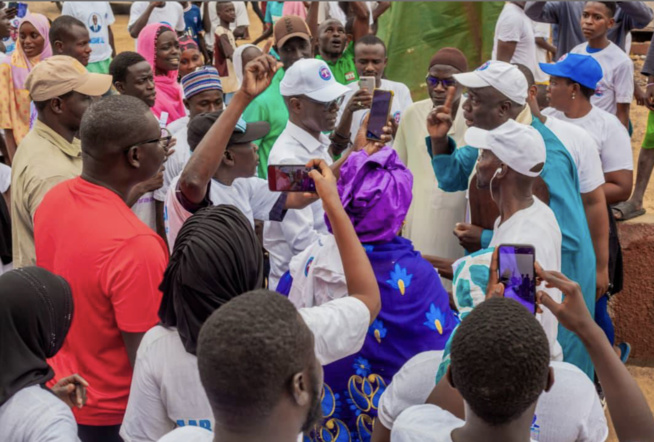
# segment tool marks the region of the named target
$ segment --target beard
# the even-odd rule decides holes
[[[312,400],[311,405],[308,411],[307,416],[301,430],[303,434],[309,431],[322,420],[323,416],[322,409],[322,402],[321,400],[322,396],[321,392],[323,387],[317,376],[316,370],[312,370],[310,374],[310,380],[312,387]]]

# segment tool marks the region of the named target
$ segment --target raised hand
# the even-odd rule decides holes
[[[360,89],[352,95],[345,108],[345,112],[353,113],[359,110],[370,109],[372,104],[373,96],[372,92],[365,89]]]
[[[499,256],[499,248],[496,247],[492,255],[489,271],[489,279],[487,287],[486,295],[486,299],[497,297],[503,297],[504,293],[505,287],[503,283],[499,282],[498,264]]]
[[[277,70],[277,62],[272,56],[267,55],[272,45],[272,40],[267,41],[263,50],[263,54],[250,62],[245,66],[242,84],[240,90],[248,96],[248,98],[253,99],[265,90],[270,84]]]
[[[473,252],[481,249],[481,238],[483,230],[481,227],[466,223],[456,223],[453,233],[458,239],[461,246],[469,252]]]
[[[427,121],[427,127],[430,137],[439,139],[447,137],[447,135],[453,123],[452,116],[452,106],[456,92],[456,86],[449,86],[447,92],[446,99],[444,104],[436,107],[428,114]]]
[[[393,129],[392,116],[390,116],[388,122],[382,129],[383,133],[381,140],[377,141],[369,140],[366,136],[369,117],[371,113],[368,113],[364,118],[355,139],[353,147],[352,146],[353,151],[358,151],[365,150],[369,156],[379,151],[392,140]]]
[[[315,183],[316,191],[323,202],[323,205],[327,206],[331,203],[336,203],[341,204],[336,184],[337,180],[331,169],[324,160],[314,159],[307,163],[306,167],[314,169],[309,172],[309,176],[313,179]]]

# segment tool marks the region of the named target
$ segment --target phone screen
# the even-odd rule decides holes
[[[373,95],[373,99],[370,112],[367,129],[367,138],[373,140],[380,140],[383,133],[383,128],[387,122],[393,97],[393,93],[390,91],[375,89]]]
[[[290,192],[316,192],[315,183],[308,173],[313,169],[308,168],[304,165],[268,165],[268,176],[269,188],[271,191]]]
[[[533,246],[523,245],[499,245],[499,281],[505,285],[504,297],[516,300],[526,307],[532,313],[536,313],[536,300],[535,302],[536,285],[534,265],[535,261],[535,250]]]

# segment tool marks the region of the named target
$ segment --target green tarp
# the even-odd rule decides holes
[[[390,10],[380,17],[377,35],[387,43],[389,61],[385,72],[388,78],[405,83],[411,90],[414,101],[426,98],[425,77],[430,59],[437,50],[444,47],[455,47],[461,50],[467,57],[470,68],[475,68],[491,57],[495,24],[505,2],[451,2],[429,1],[414,2],[406,1],[394,1]]]

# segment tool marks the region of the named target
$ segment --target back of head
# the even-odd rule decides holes
[[[74,17],[67,15],[61,15],[55,19],[52,23],[50,27],[49,34],[49,39],[51,44],[53,44],[57,41],[64,41],[70,36],[70,32],[73,27],[77,26],[81,27],[85,29],[84,23]]]
[[[146,61],[143,56],[135,52],[130,51],[126,51],[118,54],[111,62],[109,68],[109,73],[112,77],[112,82],[114,83],[118,82],[125,83],[128,69],[135,64]]]
[[[290,394],[293,376],[314,363],[313,336],[291,302],[281,295],[267,290],[258,290],[238,296],[213,313],[202,327],[198,344],[198,366],[201,380],[211,404],[216,419],[220,425],[235,428],[245,428],[255,420],[266,418],[285,394]]]
[[[370,156],[364,151],[352,153],[346,162],[342,167],[337,186],[342,203],[352,222],[361,242],[365,243],[374,242],[386,242],[392,240],[398,233],[406,216],[412,200],[412,192],[413,176],[399,158],[395,150],[387,146],[378,152]],[[325,216],[328,227],[331,228],[328,218]]]
[[[528,87],[531,88],[536,82],[535,83],[535,78],[533,72],[526,65],[518,63],[513,63],[523,74],[527,80]]]
[[[108,154],[115,154],[119,150],[138,140],[141,136],[147,116],[154,118],[148,106],[140,99],[125,95],[114,95],[98,101],[91,105],[82,118],[80,133],[81,147],[83,152],[95,158],[99,158]]]
[[[387,49],[385,43],[380,38],[373,34],[369,34],[364,36],[357,40],[355,44],[355,48],[361,45],[369,45],[367,46],[381,45],[384,49],[384,54],[386,54]]]
[[[450,47],[445,47],[436,52],[432,57],[430,61],[429,68],[433,67],[435,65],[442,65],[454,67],[461,72],[468,72],[468,64],[467,59],[463,53],[459,49]]]
[[[23,388],[33,385],[44,384],[55,375],[45,360],[54,356],[62,346],[71,324],[73,312],[73,300],[69,285],[64,279],[38,267],[27,267],[5,273],[0,278],[0,290],[3,299],[0,305],[0,358],[2,365],[0,372],[0,406],[12,396]]]
[[[234,297],[263,286],[263,257],[260,245],[248,220],[238,209],[232,206],[222,205],[208,207],[197,212],[185,222],[178,235],[160,288],[164,294],[159,311],[159,317],[164,325],[177,328],[186,350],[195,355],[198,334],[203,323],[213,312]]]
[[[550,356],[548,341],[541,325],[528,310],[516,301],[505,298],[493,298],[482,303],[465,318],[453,337],[451,351],[451,374],[453,383],[473,412],[489,425],[497,426],[507,424],[516,419],[538,400],[547,383]]]

